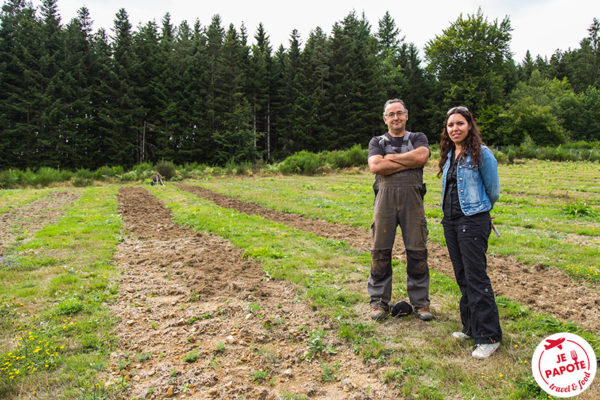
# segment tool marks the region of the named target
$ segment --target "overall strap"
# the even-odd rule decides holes
[[[401,147],[401,153],[405,153],[414,150],[414,147],[412,143],[409,139],[410,136],[412,132],[406,130]]]

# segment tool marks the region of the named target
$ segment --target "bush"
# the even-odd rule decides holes
[[[11,188],[18,184],[18,177],[15,170],[10,169],[8,170],[1,170],[0,173],[0,189],[4,189]]]
[[[72,172],[64,170],[58,170],[53,168],[47,167],[40,167],[36,173],[31,172],[28,168],[26,176],[29,182],[23,182],[24,184],[29,185],[38,186],[38,185],[43,187],[55,182],[63,182],[69,180],[73,176]]]
[[[109,178],[115,177],[124,173],[124,170],[122,166],[115,166],[111,167],[107,166],[104,166],[97,169],[94,174],[94,178],[98,180],[105,180]]]
[[[155,169],[152,163],[144,162],[139,164],[138,164],[133,167],[132,171],[135,177],[134,180],[141,180],[149,178],[155,173]],[[128,175],[127,173],[124,175]]]
[[[88,169],[79,169],[75,172],[74,176],[77,178],[81,178],[83,179],[92,180],[95,176],[95,174]]]
[[[281,163],[279,168],[281,173],[296,173],[308,175],[314,175],[317,171],[320,165],[319,158],[317,154],[306,151],[303,150],[287,158]]]
[[[176,167],[174,163],[170,161],[167,161],[163,160],[158,163],[156,167],[156,171],[166,180],[169,180],[173,178],[176,174]]]

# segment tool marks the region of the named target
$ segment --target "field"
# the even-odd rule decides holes
[[[426,214],[428,218],[432,308],[437,319],[425,323],[411,315],[378,323],[370,321],[366,285],[369,269],[370,226],[373,200],[372,175],[362,170],[313,177],[299,176],[216,177],[157,186],[144,184],[9,190],[0,193],[0,398],[21,399],[211,399],[546,399],[531,375],[531,355],[541,340],[552,333],[568,331],[581,335],[600,355],[600,169],[593,163],[530,162],[500,166],[501,198],[492,215],[501,236],[489,238],[489,272],[497,298],[504,337],[500,350],[485,362],[471,358],[472,343],[455,341],[450,334],[459,329],[457,288],[444,244],[440,222],[441,181],[432,162],[426,168]],[[399,235],[394,255],[394,301],[406,300],[403,248]],[[600,399],[599,377],[578,399]]]

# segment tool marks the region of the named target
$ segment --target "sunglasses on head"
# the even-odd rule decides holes
[[[454,107],[449,110],[448,109],[447,116],[448,116],[456,112],[470,112],[468,108],[464,106],[458,106]]]

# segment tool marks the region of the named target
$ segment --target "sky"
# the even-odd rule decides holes
[[[258,25],[261,21],[270,39],[272,48],[276,50],[280,44],[288,48],[291,30],[298,29],[302,43],[306,42],[310,31],[319,26],[329,35],[334,23],[343,20],[353,9],[359,17],[364,13],[372,28],[372,32],[376,32],[379,21],[388,10],[406,42],[415,44],[422,54],[426,43],[440,34],[462,15],[475,14],[479,7],[490,22],[501,21],[508,16],[513,29],[510,48],[517,63],[521,62],[529,49],[534,58],[538,55],[549,58],[557,49],[565,50],[578,48],[581,40],[588,36],[588,29],[594,17],[600,19],[600,0],[504,0],[470,1],[466,0],[444,1],[419,0],[415,1],[383,1],[373,2],[349,0],[303,0],[297,1],[275,0],[220,0],[216,1],[146,0],[58,0],[59,13],[65,25],[77,14],[77,10],[85,5],[89,9],[94,31],[102,27],[111,35],[116,13],[121,7],[125,9],[134,28],[153,20],[160,24],[164,15],[169,12],[174,26],[186,19],[191,27],[197,18],[203,26],[209,25],[213,16],[218,13],[225,28],[232,22],[237,29],[244,23],[251,43]],[[33,4],[38,7],[42,0],[34,0]]]

